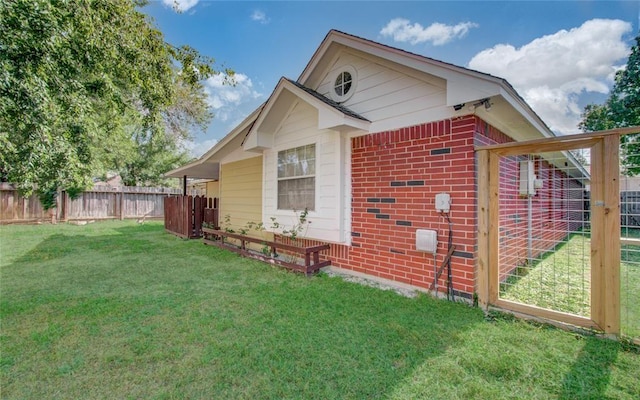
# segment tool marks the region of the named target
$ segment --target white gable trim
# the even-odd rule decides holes
[[[273,147],[273,137],[283,119],[290,111],[297,101],[303,101],[318,110],[318,130],[328,129],[340,132],[359,130],[369,132],[370,122],[344,113],[295,85],[285,78],[281,78],[273,93],[265,105],[263,110],[244,141],[243,147],[245,151],[261,151]]]
[[[531,126],[527,131],[542,137],[550,137],[555,135],[535,112],[513,88],[508,82],[501,78],[419,55],[337,31],[332,30],[327,35],[310,60],[297,81],[310,88],[316,88],[322,80],[332,62],[338,54],[346,49],[352,49],[417,71],[444,79],[446,83],[446,106],[451,107],[459,104],[476,102],[481,99],[501,96],[512,108],[510,112],[517,113]],[[507,128],[505,133],[512,134]]]

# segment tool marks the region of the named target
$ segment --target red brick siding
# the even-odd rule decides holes
[[[453,244],[457,247],[451,262],[454,290],[468,297],[474,293],[476,252],[476,202],[477,184],[474,146],[509,142],[514,140],[477,117],[469,116],[453,120],[441,121],[372,134],[352,139],[352,246],[332,244],[326,257],[339,267],[425,288],[431,288],[434,277],[433,255],[415,251],[415,233],[417,229],[435,229],[438,233],[438,249],[435,266],[441,267],[447,251],[448,223],[435,209],[435,195],[445,191],[451,195],[451,219],[453,226]],[[535,234],[540,236],[541,246],[551,246],[560,238],[554,233],[565,228],[567,219],[564,192],[559,185],[570,184],[561,171],[552,169],[546,162],[540,162],[538,174],[546,176],[554,185],[539,192],[538,201],[546,205],[537,209]],[[521,211],[524,200],[518,196],[518,159],[504,159],[501,166],[505,194],[501,198],[501,215],[503,220],[514,220],[502,228],[518,234],[504,235],[505,244],[518,250],[526,240],[525,222],[509,216]],[[522,260],[522,252],[517,250],[511,254],[501,254],[504,275]],[[444,289],[446,282],[446,271],[437,282],[440,290]],[[304,245],[315,245],[318,241],[304,240]],[[551,223],[556,224],[548,233],[546,228]]]
[[[425,288],[432,286],[434,275],[433,256],[415,250],[415,233],[417,229],[433,229],[437,231],[439,241],[436,265],[441,265],[447,252],[448,223],[435,209],[435,195],[441,192],[450,193],[452,202],[450,215],[453,225],[453,239],[456,249],[452,262],[454,289],[469,296],[473,293],[474,283],[476,207],[475,189],[474,136],[476,121],[472,116],[459,119],[442,121],[359,137],[352,140],[352,245],[346,257],[331,257],[332,263],[340,267]],[[441,289],[445,286],[446,274],[442,274],[438,284]]]

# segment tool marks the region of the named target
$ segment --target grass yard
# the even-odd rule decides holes
[[[161,223],[107,222],[81,225],[0,226],[0,397],[8,399],[200,399],[373,399],[432,399],[585,398],[636,399],[640,397],[640,355],[637,348],[617,342],[579,335],[502,316],[485,317],[481,310],[424,296],[411,298],[321,275],[309,278],[277,269],[195,241],[186,241],[165,233]]]
[[[550,309],[589,317],[590,313],[591,262],[590,255],[590,238],[588,234],[574,234],[564,243],[560,245],[552,252],[547,253],[530,267],[517,269],[501,286],[500,297],[506,299]],[[622,245],[620,271],[621,279],[621,328],[624,334],[630,337],[640,337],[640,246]],[[631,232],[627,229],[623,235],[629,237],[640,237],[638,229]]]

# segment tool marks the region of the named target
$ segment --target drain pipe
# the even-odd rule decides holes
[[[530,153],[525,161],[520,161],[520,172],[519,193],[521,197],[526,197],[527,201],[527,259],[529,264],[531,264],[533,257],[533,236],[532,232],[533,224],[533,197],[535,194],[534,182],[536,178],[534,173],[535,169],[534,162]]]
[[[527,196],[528,200],[528,214],[527,218],[528,222],[527,236],[528,244],[528,261],[529,265],[531,265],[533,258],[532,246],[533,246],[532,223],[533,218],[532,211],[532,195],[530,194]]]

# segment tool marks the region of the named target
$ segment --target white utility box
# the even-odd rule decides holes
[[[416,250],[425,252],[433,254],[436,254],[437,250],[437,232],[434,230],[418,229],[416,232]]]
[[[536,178],[535,173],[534,163],[531,159],[526,161],[521,161],[519,164],[519,192],[520,196],[533,196],[536,194],[535,185]]]
[[[450,196],[448,193],[440,193],[436,195],[435,200],[435,207],[438,212],[443,212],[448,213],[450,210],[451,201]]]

